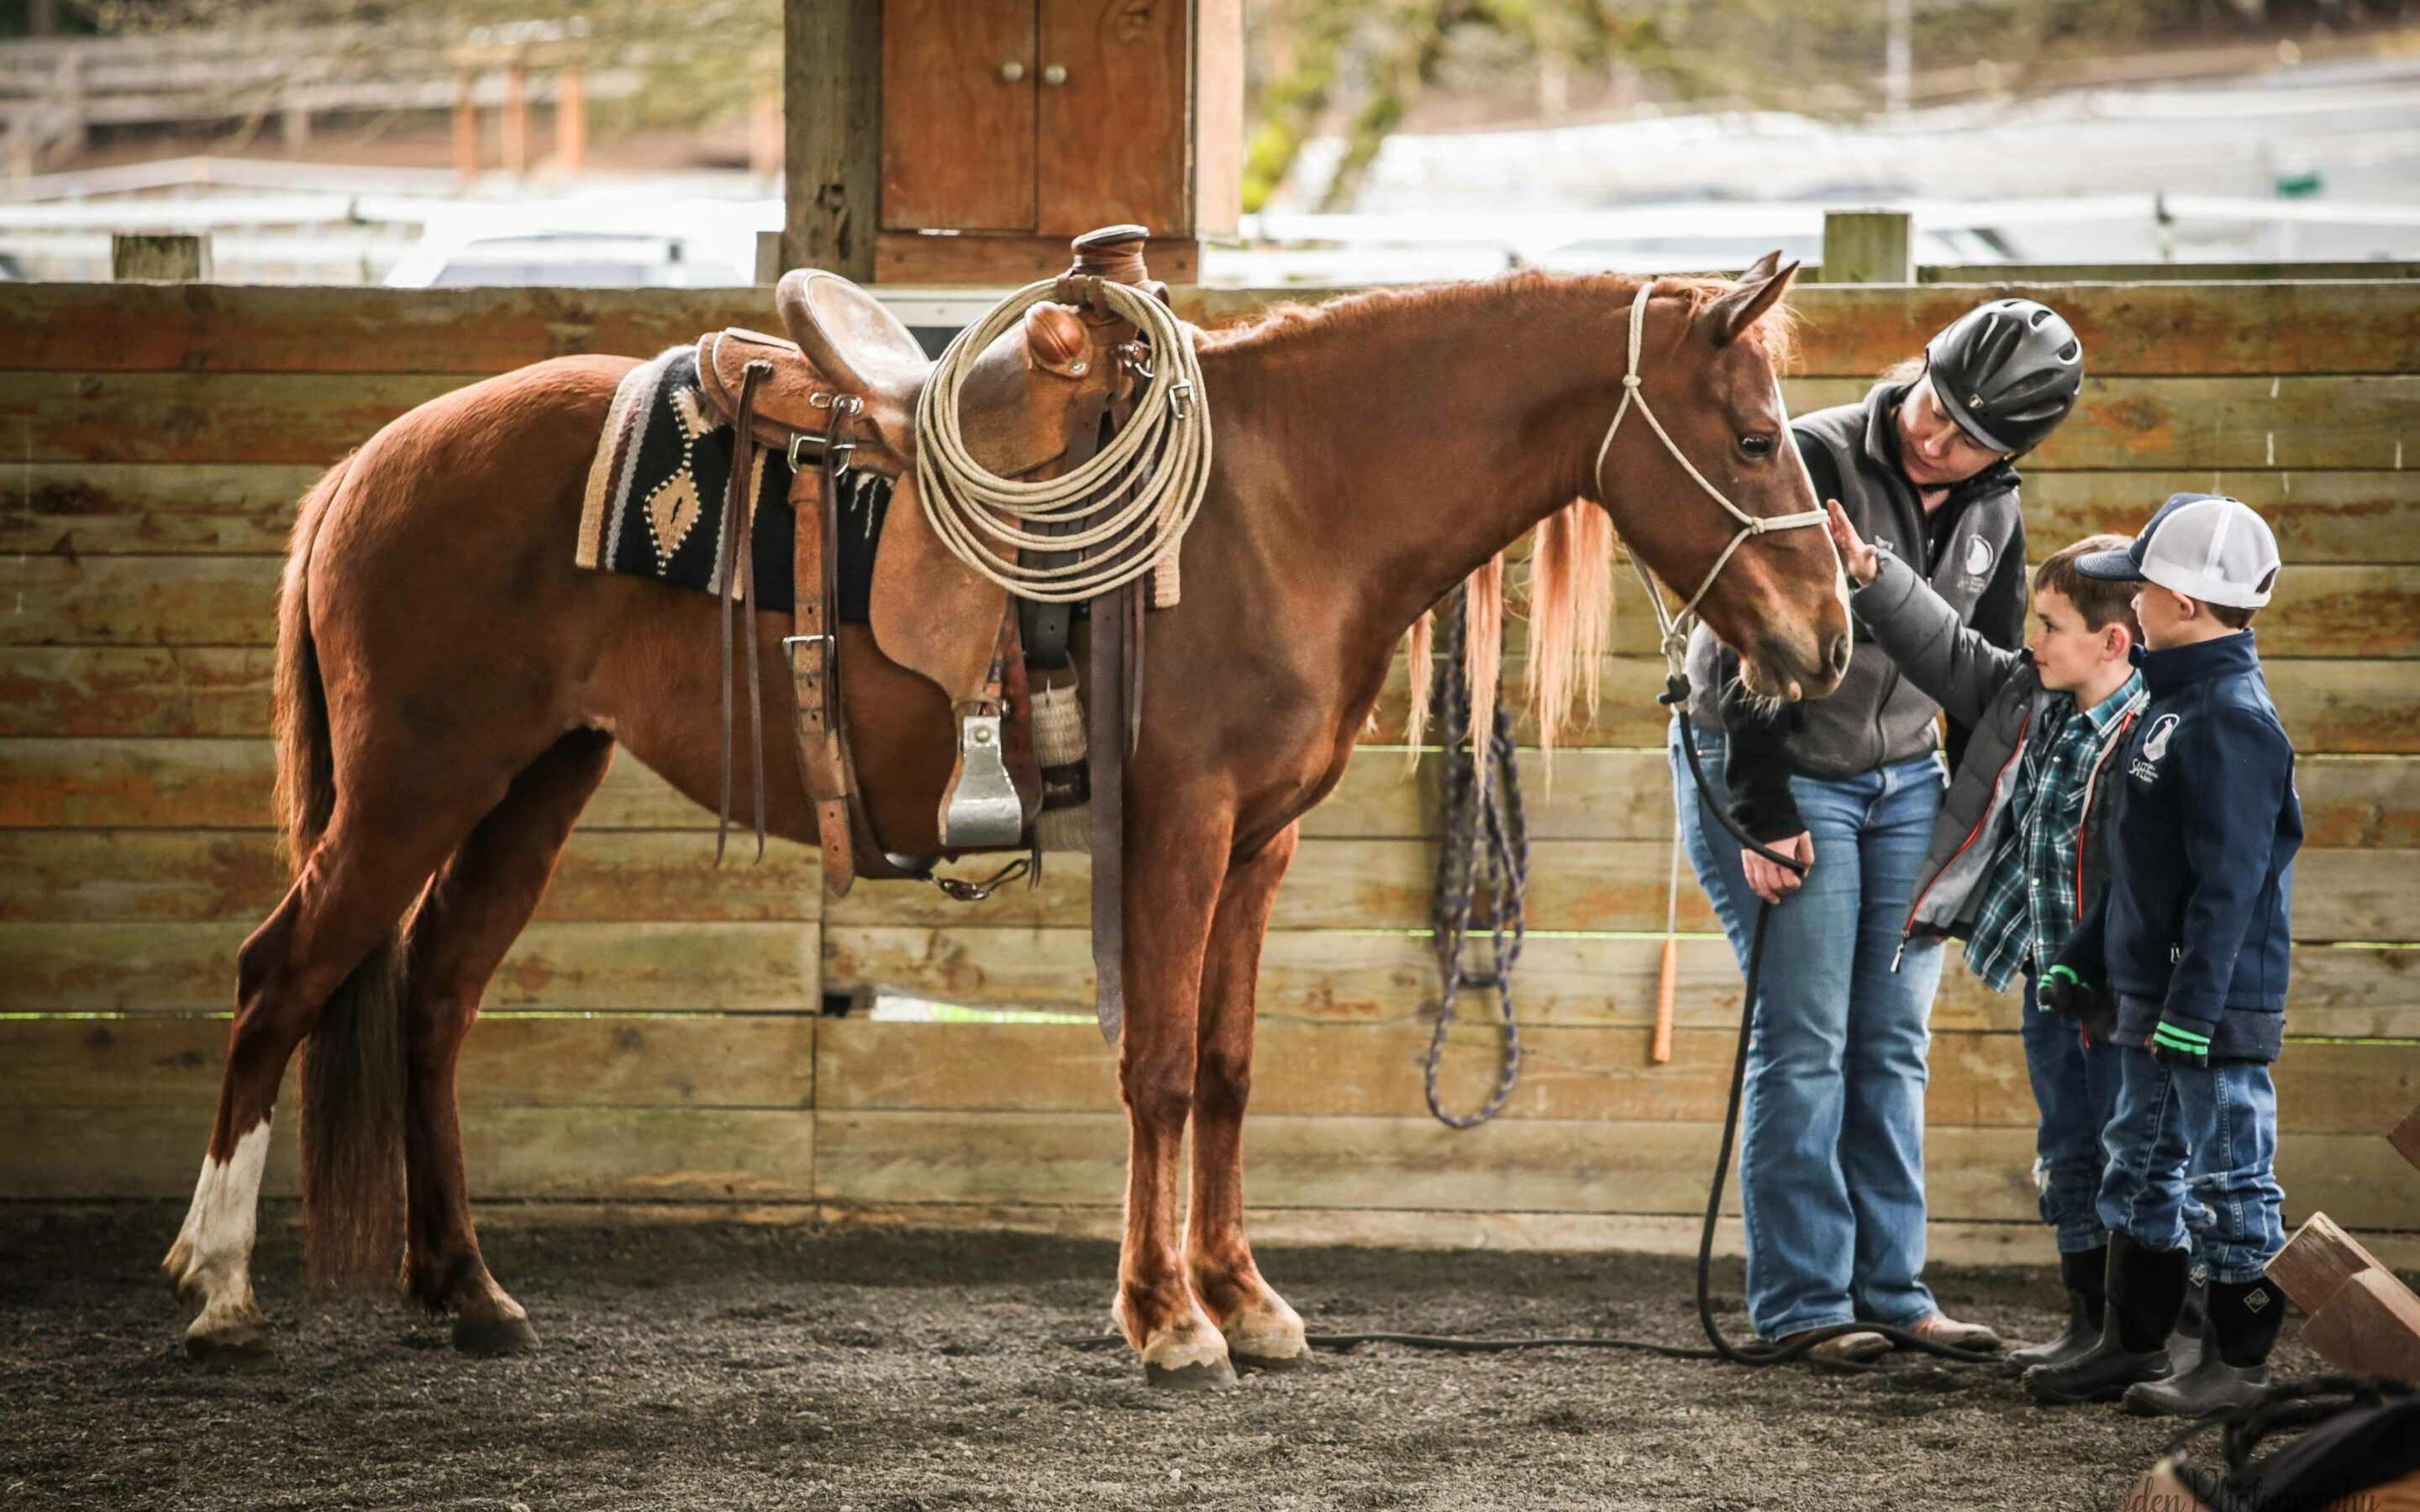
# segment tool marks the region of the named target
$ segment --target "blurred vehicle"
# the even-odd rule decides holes
[[[738,268],[696,250],[689,239],[673,236],[573,232],[499,237],[469,241],[425,258],[416,248],[384,280],[391,286],[544,285],[583,287],[697,287],[747,285],[752,280]]]
[[[779,200],[678,198],[625,190],[544,202],[510,204],[464,200],[427,208],[419,240],[385,273],[384,285],[399,287],[500,285],[706,287],[745,286],[754,283],[757,234],[782,226]]]

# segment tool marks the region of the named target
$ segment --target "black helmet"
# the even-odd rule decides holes
[[[2079,394],[2083,377],[2083,347],[2068,321],[2044,304],[2026,299],[2008,298],[1979,305],[1935,336],[1927,348],[1929,377],[1940,403],[1976,440],[1996,451],[2012,454],[2027,452],[2046,439],[2071,411]]]

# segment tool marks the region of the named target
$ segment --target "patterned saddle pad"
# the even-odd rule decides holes
[[[575,559],[578,564],[709,594],[723,559],[723,502],[737,450],[734,431],[701,404],[696,347],[680,345],[632,369],[620,382],[600,435],[586,486]],[[760,610],[788,612],[794,609],[794,519],[787,497],[793,471],[782,452],[751,447],[754,597]],[[891,482],[875,473],[844,472],[840,486],[840,617],[844,623],[866,623],[874,553],[891,493]]]

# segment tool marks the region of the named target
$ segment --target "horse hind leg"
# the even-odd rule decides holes
[[[576,820],[611,765],[613,738],[593,729],[566,734],[514,779],[503,802],[482,819],[438,873],[410,932],[405,1149],[409,1207],[406,1276],[409,1292],[432,1313],[452,1313],[454,1344],[467,1354],[518,1353],[537,1342],[524,1309],[495,1281],[481,1253],[471,1215],[457,1101],[457,1062],[487,983],[536,908]]]
[[[189,1353],[207,1362],[236,1362],[266,1354],[266,1329],[249,1277],[259,1190],[277,1091],[291,1056],[332,1007],[337,1007],[369,1041],[399,1012],[398,925],[442,851],[425,839],[413,845],[390,829],[373,845],[349,839],[362,829],[339,813],[280,903],[239,951],[237,1004],[217,1113],[194,1199],[163,1268],[178,1294],[202,1305],[185,1335]],[[362,1209],[376,1212],[377,1193],[363,1194]],[[374,1222],[367,1244],[377,1247]]]
[[[1235,1363],[1280,1370],[1302,1365],[1310,1355],[1301,1319],[1261,1276],[1243,1227],[1242,1135],[1250,1086],[1260,953],[1277,890],[1295,850],[1298,831],[1291,825],[1259,853],[1230,872],[1219,898],[1204,959],[1193,1104],[1191,1201],[1187,1232],[1187,1266],[1195,1296],[1222,1332]]]

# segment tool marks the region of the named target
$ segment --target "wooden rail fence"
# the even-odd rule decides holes
[[[216,1092],[236,948],[283,887],[269,816],[268,694],[274,587],[293,501],[320,469],[404,409],[482,376],[567,351],[646,353],[726,323],[764,323],[750,292],[29,285],[0,294],[0,547],[8,579],[0,623],[0,1197],[172,1197],[189,1191]],[[499,973],[467,1057],[463,1097],[475,1189],[487,1199],[1112,1230],[1125,1142],[1108,1056],[1085,1023],[897,1024],[820,1014],[829,996],[885,989],[953,1003],[1081,1013],[1090,991],[1083,865],[1054,861],[1047,886],[966,908],[923,888],[875,883],[828,903],[808,851],[776,843],[763,867],[710,871],[706,816],[626,760],[593,804],[539,916]],[[2290,567],[2260,630],[2273,686],[2298,744],[2312,840],[2298,871],[2291,1043],[2280,1066],[2283,1177],[2294,1218],[2322,1208],[2386,1255],[2420,1256],[2420,1178],[2386,1141],[2420,1089],[2420,282],[2071,285],[2039,289],[2084,332],[2093,373],[2080,412],[2024,470],[2035,547],[2136,524],[2174,488],[2231,490],[2271,515]],[[1528,1044],[1521,1090],[1497,1124],[1457,1134],[1425,1119],[1417,1067],[1435,995],[1424,929],[1435,806],[1427,773],[1404,782],[1400,752],[1367,751],[1319,811],[1280,900],[1264,966],[1251,1196],[1272,1235],[1420,1243],[1684,1245],[1713,1154],[1739,980],[1697,888],[1684,878],[1679,1030],[1670,1065],[1647,1061],[1670,816],[1652,628],[1635,594],[1624,598],[1605,704],[1531,788],[1536,855],[1521,996]],[[1991,995],[1952,962],[1935,1013],[1928,1151],[1937,1248],[1955,1255],[2047,1257],[2030,1179],[2032,1114],[2011,999]],[[1985,290],[1818,287],[1796,296],[1807,332],[1793,409],[1848,399]],[[1492,1074],[1494,1038],[1477,1023],[1456,1030],[1446,1088],[1467,1103]],[[1247,314],[1259,295],[1190,294],[1195,317]],[[1398,668],[1377,739],[1400,740],[1405,674]],[[290,1151],[280,1149],[270,1190],[293,1190]]]

